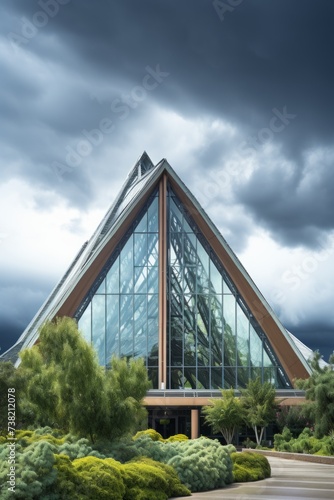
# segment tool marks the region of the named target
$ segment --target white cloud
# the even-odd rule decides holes
[[[62,272],[66,269],[84,241],[88,238],[103,214],[100,210],[93,210],[87,214],[80,213],[77,209],[69,208],[60,197],[57,204],[54,198],[54,194],[50,193],[52,200],[52,208],[48,210],[40,210],[36,204],[34,199],[36,195],[43,194],[45,199],[49,193],[42,193],[20,180],[14,178],[0,186],[0,211],[3,216],[1,220],[0,232],[7,236],[3,239],[0,247],[1,261],[1,275],[25,276],[30,275],[46,280],[58,280],[61,276]],[[71,225],[74,221],[81,228],[80,232],[74,231]]]

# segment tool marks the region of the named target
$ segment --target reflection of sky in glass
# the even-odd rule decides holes
[[[158,328],[158,199],[155,196],[138,223],[133,228],[133,232],[128,238],[120,252],[83,314],[79,320],[79,327],[87,340],[92,340],[93,344],[97,350],[100,362],[103,366],[109,363],[113,354],[122,357],[144,357],[147,367],[153,367],[149,371],[153,378],[157,380],[156,371],[157,361]]]

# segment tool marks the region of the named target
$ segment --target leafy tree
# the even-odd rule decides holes
[[[39,343],[21,353],[21,363],[18,370],[20,377],[27,380],[22,403],[34,416],[34,424],[45,426],[58,427],[82,436],[89,436],[93,442],[96,437],[105,437],[112,438],[134,430],[143,413],[141,406],[141,402],[149,385],[145,368],[142,360],[122,361],[113,360],[111,372],[99,365],[96,353],[92,346],[85,341],[78,331],[76,323],[73,319],[64,317],[44,324],[40,330]]]
[[[306,391],[306,399],[310,402],[304,406],[304,411],[306,415],[314,418],[315,424],[315,436],[320,438],[334,431],[334,353],[330,356],[328,365],[321,367],[320,364],[321,357],[320,353],[316,351],[310,363],[312,370],[313,370],[311,375],[307,380],[297,380],[297,386]]]
[[[243,411],[240,399],[234,396],[234,390],[232,389],[221,391],[222,395],[222,399],[210,399],[211,404],[203,407],[202,411],[205,416],[205,422],[209,424],[212,428],[214,433],[220,432],[223,436],[227,444],[231,443],[236,430],[240,427],[243,421]]]
[[[265,427],[272,421],[274,420],[276,411],[275,392],[275,388],[268,382],[262,383],[259,377],[249,381],[245,389],[241,389],[242,400],[242,404],[245,414],[245,422],[254,429],[256,440],[258,445],[261,443]]]

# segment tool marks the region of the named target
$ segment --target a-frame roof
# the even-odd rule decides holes
[[[11,359],[15,361],[20,350],[31,346],[37,341],[39,328],[47,320],[59,316],[73,316],[85,296],[120,240],[126,233],[129,226],[141,210],[147,199],[157,186],[162,176],[165,176],[195,222],[206,238],[234,283],[240,295],[266,334],[278,358],[290,379],[307,377],[310,373],[310,367],[292,339],[279,320],[217,228],[192,194],[165,159],[154,165],[145,151],[130,172],[118,196],[89,241],[85,243],[67,271],[21,336],[13,347],[2,355],[2,359]]]

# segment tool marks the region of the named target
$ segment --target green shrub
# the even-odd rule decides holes
[[[139,459],[133,460],[134,463],[141,464],[147,464],[155,467],[159,469],[164,473],[168,486],[167,495],[168,493],[168,498],[170,497],[187,496],[191,495],[189,489],[184,486],[181,482],[175,469],[171,466],[161,462],[158,462],[146,457],[142,457]]]
[[[274,437],[275,450],[280,451],[284,451],[297,453],[301,453],[323,455],[334,455],[334,440],[330,436],[326,436],[320,439],[314,437],[310,429],[306,427],[297,438],[291,438],[290,434],[286,431],[281,434],[276,434]]]
[[[192,491],[203,491],[223,487],[227,484],[233,482],[232,463],[229,452],[216,440],[213,440],[202,437],[194,440],[181,442],[172,444],[177,444],[177,454],[166,463],[173,466],[182,482]]]
[[[21,444],[24,448],[34,443],[41,441],[45,441],[51,444],[56,445],[60,445],[64,444],[69,437],[59,430],[48,427],[44,427],[33,430],[17,430],[16,435],[17,442]]]
[[[187,436],[183,434],[178,434],[171,436],[164,441],[170,442],[181,441],[185,441],[189,440],[188,436]]]
[[[94,457],[84,457],[86,458],[75,459],[72,463],[75,470],[78,474],[81,482],[81,486],[79,492],[84,495],[82,498],[101,500],[122,500],[125,493],[125,488],[120,470],[121,464],[112,459],[101,459]]]
[[[231,457],[233,462],[233,472],[235,481],[240,482],[249,481],[253,481],[270,477],[271,473],[271,468],[268,459],[263,455],[252,452],[245,451],[247,452],[232,453]]]
[[[121,463],[125,463],[135,458],[141,456],[136,445],[136,441],[129,437],[127,437],[120,440],[116,440],[110,441],[102,440],[94,444],[94,448],[101,456],[101,458],[113,458]]]
[[[52,491],[52,489],[57,477],[57,471],[55,467],[54,446],[48,442],[41,441],[33,443],[23,450],[19,444],[16,449],[16,470],[15,468],[16,477],[15,498],[27,500],[31,500],[40,499],[46,491]],[[13,499],[13,493],[8,490],[7,478],[8,470],[8,449],[7,445],[0,445],[0,498],[4,500]]]
[[[58,473],[56,481],[54,487],[54,494],[59,496],[55,498],[66,499],[83,500],[86,498],[83,492],[85,487],[80,476],[70,460],[67,455],[60,455],[56,454],[55,457],[56,462],[55,467]]]
[[[246,448],[255,449],[257,445],[256,442],[252,441],[248,436],[247,439],[241,444]]]
[[[235,483],[236,482],[246,482],[255,481],[258,479],[256,475],[253,470],[248,469],[236,463],[233,468],[233,474]]]
[[[153,429],[145,429],[147,430],[138,431],[133,438],[135,440],[141,437],[146,436],[151,437],[149,438],[153,441],[164,441],[164,439],[160,433]]]
[[[223,487],[227,484],[233,482],[232,465],[229,450],[235,450],[235,447],[227,448],[221,445],[218,440],[213,440],[202,437],[197,439],[171,442],[163,442],[157,441],[153,442],[147,436],[137,439],[136,443],[139,451],[142,455],[173,466],[177,472],[179,477],[184,485],[189,488],[192,492],[201,491]]]
[[[168,493],[168,483],[166,479],[164,471],[154,465],[154,463],[139,463],[131,462],[126,464],[122,465],[121,472],[126,488],[126,492],[124,496],[124,500],[132,500],[136,499],[145,500],[167,500],[169,496]]]

